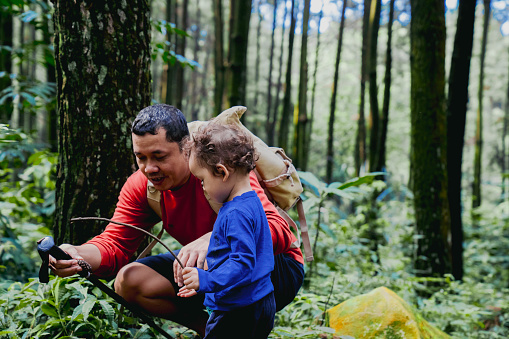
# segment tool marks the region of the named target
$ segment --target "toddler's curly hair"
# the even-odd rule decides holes
[[[221,164],[230,169],[239,170],[247,174],[255,168],[255,163],[257,156],[252,139],[249,135],[239,128],[233,125],[227,125],[216,123],[212,121],[199,128],[197,132],[193,133],[191,140],[189,140],[187,148],[189,152],[193,152],[196,158],[201,165],[210,169],[214,175],[220,176],[222,174],[217,171],[216,165]]]

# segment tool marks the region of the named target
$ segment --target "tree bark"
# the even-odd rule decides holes
[[[490,0],[484,0],[484,15],[483,34],[481,46],[480,67],[478,95],[478,106],[476,120],[475,148],[474,167],[474,177],[472,187],[472,208],[474,209],[480,206],[482,201],[481,183],[482,155],[483,133],[483,98],[484,68],[486,53],[486,47],[487,43],[490,13]],[[473,218],[475,223],[476,218]]]
[[[502,189],[501,196],[503,201],[509,200],[509,191],[507,185],[509,173],[508,171],[509,167],[509,161],[507,155],[507,150],[506,141],[509,130],[509,83],[508,81],[506,93],[505,111],[503,123],[502,140],[502,159],[501,163],[502,179]]]
[[[354,153],[354,158],[356,174],[358,177],[361,172],[361,167],[365,164],[366,158],[366,131],[365,116],[364,112],[365,108],[365,91],[367,76],[367,65],[369,49],[369,21],[371,2],[373,0],[364,0],[364,7],[362,37],[361,68],[360,101],[359,108],[358,127],[356,137],[356,141]]]
[[[57,179],[55,224],[54,231],[56,242],[81,243],[101,232],[103,226],[95,223],[75,225],[68,222],[74,216],[108,216],[112,214],[122,185],[135,168],[131,145],[130,123],[140,109],[149,105],[151,100],[150,83],[150,28],[148,3],[143,0],[134,0],[127,4],[111,0],[95,2],[93,6],[81,1],[54,0],[55,45],[57,77],[57,99],[60,125],[59,146],[59,161]]]
[[[380,122],[378,101],[377,72],[377,55],[378,35],[380,23],[381,0],[372,0],[370,14],[369,34],[370,36],[369,40],[370,42],[368,67],[369,71],[369,88],[370,110],[370,118],[371,122],[370,131],[369,162],[369,168],[371,172],[382,170],[377,167],[377,161],[379,150],[379,136]]]
[[[295,14],[295,0],[292,0],[291,13],[291,21],[289,33],[289,39],[288,52],[287,65],[285,79],[285,92],[283,100],[283,108],[281,118],[278,141],[279,147],[288,150],[288,139],[290,128],[290,118],[292,109],[291,98],[291,92],[292,64],[294,37],[296,21]]]
[[[339,67],[340,63],[343,39],[344,28],[345,22],[345,15],[347,3],[347,0],[344,0],[341,15],[341,20],[340,24],[338,42],[334,76],[331,99],[329,121],[328,127],[327,150],[327,155],[326,178],[327,183],[331,184],[333,177],[334,155],[334,149],[333,145],[334,141],[334,126],[335,122],[336,102],[338,89],[339,73]]]
[[[300,169],[306,172],[307,166],[305,162],[306,156],[305,156],[307,149],[306,140],[307,124],[309,123],[307,111],[307,94],[308,74],[307,51],[307,41],[308,25],[310,9],[310,0],[305,0],[304,5],[304,9],[302,33],[301,47],[300,66],[299,94],[298,95],[299,99],[298,106],[298,117],[297,124],[295,127],[294,150],[293,154],[295,155],[294,159],[295,167]]]
[[[190,85],[192,96],[188,98],[188,106],[190,111],[191,117],[191,121],[198,120],[199,104],[198,102],[200,97],[198,94],[199,89],[198,84],[198,72],[195,68],[191,74],[191,81]],[[198,62],[199,57],[199,53],[198,53],[200,49],[199,45],[201,33],[201,20],[200,22],[201,15],[201,11],[200,2],[201,1],[197,0],[196,5],[197,9],[196,16],[196,29],[194,33],[193,61],[194,60]],[[202,76],[206,76],[207,73],[202,73]]]
[[[230,20],[231,20],[228,56],[229,73],[228,78],[228,99],[229,107],[239,105],[246,105],[247,62],[247,53],[248,41],[249,25],[251,14],[251,1],[231,1],[230,6]]]
[[[445,8],[443,0],[411,0],[411,26],[410,30],[411,48],[411,133],[414,204],[417,234],[423,237],[418,239],[415,266],[416,274],[422,276],[440,276],[451,272],[450,233],[450,214],[447,196],[446,147],[445,77]]]
[[[165,103],[170,105],[174,105],[175,101],[175,91],[174,87],[175,77],[175,67],[174,67],[168,63],[166,69],[166,86]],[[176,9],[176,0],[166,0],[166,21],[175,23],[174,21],[175,16],[174,13]],[[166,38],[169,43],[168,48],[170,50],[174,50],[175,43],[172,45],[172,41],[177,38],[168,30]]]
[[[382,111],[380,126],[379,148],[378,155],[378,163],[376,167],[380,170],[385,170],[386,166],[386,144],[389,118],[390,98],[390,94],[392,79],[391,70],[392,72],[392,29],[394,18],[394,8],[395,0],[390,0],[389,18],[388,25],[388,35],[385,67],[384,86],[384,91]]]
[[[223,30],[222,0],[213,0],[214,22],[215,37],[214,48],[214,68],[215,76],[214,99],[214,116],[216,116],[223,111],[223,98],[225,83],[224,49]]]
[[[273,85],[272,82],[273,60],[274,58],[275,34],[277,19],[277,10],[278,2],[279,1],[275,0],[273,10],[273,19],[271,37],[271,43],[269,60],[269,64],[267,88],[267,99],[266,120],[266,124],[265,128],[267,137],[267,141],[268,145],[274,145],[274,133],[271,110],[272,106],[272,89]]]
[[[183,107],[183,99],[185,94],[184,89],[185,89],[184,76],[184,66],[177,62],[171,67],[175,67],[175,100],[174,105],[180,109],[184,112],[188,111]],[[182,0],[182,16],[180,16],[181,20],[179,27],[186,32],[188,25],[188,0]],[[176,39],[177,43],[176,48],[176,52],[178,55],[185,56],[186,44],[186,38],[182,36],[177,36]],[[189,120],[190,116],[186,113],[186,116]]]
[[[0,11],[0,45],[4,46],[8,46],[12,48],[13,44],[13,24],[12,15],[4,11]],[[9,76],[12,72],[11,53],[4,49],[0,50],[0,70],[6,72],[6,76],[0,77],[0,92],[11,85],[11,80]],[[9,100],[2,105],[0,111],[0,119],[3,121],[9,121],[12,110],[12,101]]]
[[[261,0],[256,0],[257,7],[256,11],[258,19],[256,29],[256,51],[255,70],[254,87],[255,85],[252,111],[257,115],[259,111],[258,106],[258,101],[260,93],[259,85],[260,71],[260,53],[261,47],[260,49],[261,35],[261,26],[263,19],[263,17],[260,10],[260,6]]]
[[[448,194],[451,219],[451,242],[453,275],[457,280],[461,280],[463,276],[463,234],[461,204],[461,189],[463,149],[468,98],[468,89],[471,57],[472,53],[476,0],[464,0],[459,3],[457,25],[451,62],[447,107],[447,156]]]

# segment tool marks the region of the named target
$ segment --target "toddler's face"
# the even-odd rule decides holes
[[[203,189],[209,196],[212,200],[219,203],[223,203],[227,201],[233,188],[231,184],[221,175],[220,176],[216,175],[208,168],[202,166],[198,161],[192,151],[189,160],[189,167],[193,175],[200,180],[201,180]]]

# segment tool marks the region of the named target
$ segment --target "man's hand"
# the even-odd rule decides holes
[[[205,270],[207,269],[206,256],[208,248],[211,232],[210,232],[183,247],[180,251],[178,255],[179,259],[185,267],[197,267]],[[182,273],[182,268],[175,259],[173,264],[174,280],[180,288],[184,285],[184,281]]]
[[[75,247],[69,244],[62,244],[60,247],[63,251],[70,255],[74,259],[64,260],[57,260],[51,256],[49,258],[49,266],[56,275],[60,277],[66,277],[71,276],[83,270],[78,264],[78,260],[84,260],[79,254]]]
[[[101,260],[101,255],[99,249],[95,245],[87,244],[79,246],[75,246],[68,244],[63,244],[59,247],[74,259],[66,260],[57,260],[51,256],[49,258],[49,266],[55,274],[60,277],[66,277],[71,276],[83,270],[78,264],[78,260],[84,260],[92,267],[92,271],[96,270],[100,266]]]
[[[193,296],[197,294],[196,290],[198,290],[200,285],[199,284],[199,276],[197,268],[186,267],[183,271],[183,277],[185,286],[182,287],[177,294],[180,297],[189,297]]]

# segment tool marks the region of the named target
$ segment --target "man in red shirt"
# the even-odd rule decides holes
[[[158,104],[142,109],[132,124],[133,151],[136,157],[139,170],[129,177],[121,190],[118,203],[112,220],[149,229],[161,220],[149,206],[146,193],[148,180],[161,192],[161,207],[163,228],[183,246],[177,255],[185,267],[206,268],[206,257],[210,236],[216,215],[205,197],[201,183],[189,170],[188,157],[181,147],[189,135],[186,119],[179,110],[170,105]],[[171,320],[193,329],[203,336],[208,314],[203,308],[203,295],[187,298],[177,297],[178,288],[183,286],[182,269],[169,252],[128,263],[144,237],[141,232],[121,225],[109,224],[103,233],[80,246],[65,244],[61,246],[74,260],[50,260],[53,271],[61,277],[70,276],[82,269],[77,263],[78,258],[87,261],[96,275],[103,277],[112,277],[116,275],[115,290],[127,300],[139,306],[151,314]],[[296,239],[286,222],[278,213],[261,188],[255,174],[251,173],[250,178],[251,186],[261,200],[271,231],[275,264],[271,277],[273,283],[277,310],[282,309],[294,299],[304,279],[303,258],[300,249],[292,246]]]

